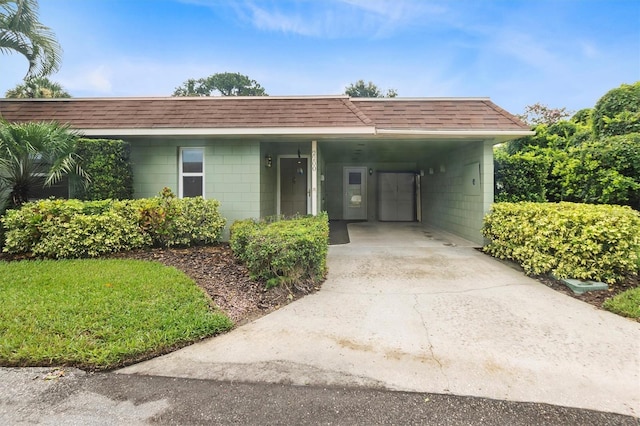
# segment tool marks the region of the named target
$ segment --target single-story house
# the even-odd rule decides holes
[[[9,122],[54,121],[68,124],[88,137],[123,139],[131,143],[135,197],[153,197],[164,187],[169,187],[182,197],[199,195],[220,200],[222,214],[230,221],[275,215],[314,214],[327,210],[330,219],[381,221],[414,221],[427,223],[481,244],[482,217],[494,200],[493,145],[532,134],[528,126],[486,98],[352,98],[345,96],[267,97],[84,98],[58,99],[0,99],[0,115]]]

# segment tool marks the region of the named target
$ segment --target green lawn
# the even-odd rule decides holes
[[[196,340],[228,330],[232,327],[232,322],[225,314],[212,308],[210,300],[193,281],[180,271],[152,262],[129,260],[81,260],[0,262],[0,366],[75,366],[87,369],[109,369],[161,353]]]
[[[603,307],[610,311],[623,316],[636,319],[640,321],[640,287],[636,287],[623,292],[604,302]]]

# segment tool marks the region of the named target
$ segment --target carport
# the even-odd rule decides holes
[[[482,243],[481,229],[483,217],[493,202],[493,145],[531,134],[527,126],[485,98],[353,99],[348,99],[356,113],[368,127],[359,134],[321,135],[307,143],[298,143],[297,157],[308,155],[310,162],[310,188],[307,192],[311,198],[308,212],[327,211],[331,220],[401,221],[420,222],[437,227],[477,243]]]

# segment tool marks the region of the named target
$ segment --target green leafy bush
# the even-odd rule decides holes
[[[523,201],[534,201],[541,202],[545,201],[545,189],[549,166],[549,162],[545,157],[537,156],[532,152],[516,153],[512,155],[508,155],[505,151],[495,151],[494,159],[495,181],[495,200],[512,202]]]
[[[248,253],[247,248],[249,241],[253,234],[257,232],[258,228],[263,228],[267,224],[263,221],[259,222],[249,219],[236,221],[230,226],[230,246],[236,257],[245,263],[248,259]]]
[[[556,159],[551,174],[553,180],[557,183],[559,199],[569,201],[599,204],[612,204],[629,205],[640,210],[640,133],[631,134],[593,140],[571,148],[563,155],[556,155]]]
[[[240,221],[232,224],[230,244],[236,256],[245,263],[251,274],[256,278],[265,280],[268,288],[279,284],[288,285],[306,281],[317,282],[323,278],[326,272],[326,259],[328,247],[328,219],[326,213],[313,217],[305,217],[279,221],[271,223],[248,221]]]
[[[149,199],[88,201],[70,200],[42,200],[25,204],[21,209],[7,211],[1,221],[6,230],[4,252],[13,253],[30,253],[38,257],[59,258],[94,257],[101,254],[150,246],[185,246],[218,242],[226,221],[218,212],[219,202],[215,200],[205,200],[201,197],[177,199],[167,189],[162,196]]]
[[[182,199],[175,198],[170,202],[175,205],[176,215],[173,219],[173,224],[171,228],[171,232],[165,245],[170,246],[198,245],[209,244],[219,241],[226,221],[219,213],[219,202],[216,200],[206,200],[201,197],[191,197]]]
[[[33,245],[31,251],[35,256],[50,258],[71,258],[94,257],[104,254],[148,246],[150,242],[140,230],[136,223],[127,220],[113,211],[108,211],[103,213],[90,215],[82,214],[75,215],[67,221],[62,221],[56,217],[41,223],[40,230],[42,237],[37,243]]]
[[[135,200],[131,202],[136,208],[139,213],[139,223],[145,234],[149,235],[154,245],[163,247],[209,244],[219,241],[226,221],[219,213],[219,202],[215,200],[206,200],[201,197],[192,197],[179,199],[166,187],[158,197]]]
[[[128,199],[133,197],[133,173],[129,158],[130,154],[130,147],[128,143],[121,140],[97,139],[79,139],[76,148],[76,152],[81,159],[82,168],[91,176],[91,182],[84,188],[78,188],[75,197],[85,200],[120,199]]]
[[[523,203],[496,203],[485,217],[483,234],[490,242],[484,247],[484,251],[496,257],[515,261],[521,265],[527,274],[536,275],[551,273],[559,277],[597,280],[611,283],[620,280],[627,274],[637,274],[640,264],[640,213],[627,207],[619,206],[564,203]]]
[[[619,87],[611,90],[601,97],[597,102],[593,111],[593,125],[594,131],[597,136],[609,136],[618,135],[636,132],[640,132],[640,81],[630,84],[623,84]]]

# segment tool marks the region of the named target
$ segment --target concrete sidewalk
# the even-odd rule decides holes
[[[191,346],[161,357],[122,369],[119,373],[245,382],[284,383],[321,386],[361,386],[397,390],[476,396],[515,401],[531,401],[639,416],[640,412],[640,324],[601,310],[556,292],[466,245],[464,241],[412,224],[358,223],[349,225],[351,244],[329,247],[329,276],[320,291],[229,333]]]

